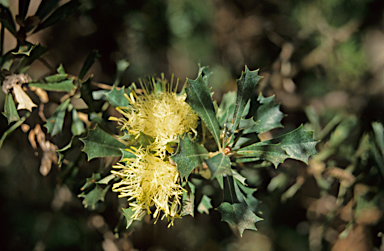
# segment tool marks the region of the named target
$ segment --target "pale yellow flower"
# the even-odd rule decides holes
[[[120,193],[119,197],[128,197],[128,201],[133,201],[129,204],[135,212],[132,218],[139,219],[147,213],[151,215],[151,206],[156,207],[153,217],[158,219],[161,211],[163,214],[163,218],[166,217],[171,221],[169,225],[173,225],[174,218],[179,218],[178,214],[181,208],[181,197],[183,193],[183,189],[180,184],[179,174],[175,166],[152,154],[146,149],[137,149],[132,147],[132,150],[126,149],[137,156],[134,158],[127,158],[122,160],[127,164],[119,163],[113,167],[120,170],[111,172],[122,179],[113,185],[113,191]]]
[[[118,111],[123,114],[126,119],[119,119],[122,129],[126,129],[129,133],[139,137],[140,133],[142,133],[153,138],[154,142],[149,148],[162,158],[166,156],[167,145],[173,142],[177,142],[179,136],[190,131],[196,132],[195,129],[197,126],[198,116],[185,101],[187,95],[183,94],[178,95],[173,91],[166,90],[166,87],[164,83],[163,88],[164,91],[157,91],[155,87],[153,92],[149,93],[145,87],[143,95],[137,95],[136,93],[132,93],[127,97],[129,101],[130,105],[128,108],[118,108]]]

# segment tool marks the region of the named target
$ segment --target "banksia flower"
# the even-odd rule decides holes
[[[183,193],[183,189],[179,183],[179,174],[175,166],[143,149],[132,148],[131,153],[135,154],[136,158],[129,158],[123,159],[126,165],[119,163],[113,167],[121,171],[112,171],[112,173],[121,178],[121,181],[113,185],[113,191],[120,193],[119,197],[129,197],[127,201],[132,201],[130,204],[135,212],[132,219],[138,219],[146,213],[151,214],[150,206],[155,206],[154,218],[158,219],[162,211],[164,216],[171,220],[171,224],[173,224],[173,219],[178,216],[181,206],[180,200]]]
[[[180,136],[191,131],[196,133],[195,129],[197,126],[198,116],[185,101],[187,95],[183,94],[177,94],[163,82],[161,90],[158,90],[156,84],[152,83],[153,91],[151,92],[145,87],[141,95],[136,92],[132,92],[126,96],[129,102],[129,106],[116,108],[120,113],[124,115],[124,118],[110,118],[118,121],[124,131],[138,139],[143,134],[150,137],[151,141],[147,145],[125,150],[136,157],[123,159],[122,162],[113,167],[119,171],[112,171],[112,173],[121,178],[120,182],[114,184],[113,191],[120,193],[119,197],[127,197],[134,212],[132,219],[140,219],[143,215],[152,213],[151,207],[154,207],[153,217],[157,220],[162,212],[163,214],[162,218],[167,217],[170,222],[169,226],[173,225],[174,218],[178,218],[181,207],[181,198],[184,190],[180,184],[180,177],[176,166],[169,162],[169,155],[174,152],[170,146],[177,143]]]

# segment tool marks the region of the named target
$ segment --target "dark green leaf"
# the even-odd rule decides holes
[[[290,157],[286,154],[286,153],[282,148],[280,144],[271,145],[267,145],[260,142],[259,143],[253,144],[249,146],[242,148],[235,153],[237,153],[244,156],[248,156],[253,157],[257,160],[267,160],[273,163],[275,167],[277,167],[279,163],[283,163],[285,159]],[[249,160],[253,161],[253,158]],[[246,159],[243,160],[247,160],[247,157]],[[239,160],[238,163],[240,163]]]
[[[89,78],[84,82],[83,82],[80,89],[81,95],[81,97],[85,102],[88,106],[89,113],[95,112],[94,111],[94,101],[92,95],[91,82],[91,78]]]
[[[77,86],[73,85],[73,80],[71,79],[69,79],[64,81],[56,83],[31,83],[30,86],[40,88],[44,90],[51,91],[66,92],[70,92],[76,88],[76,87]]]
[[[22,22],[25,20],[26,14],[27,14],[30,2],[30,0],[19,0],[19,14],[18,16]]]
[[[228,156],[223,154],[224,153],[220,153],[206,160],[205,161],[209,168],[211,172],[213,179],[215,176],[224,175],[232,175],[231,167],[231,163],[229,158]]]
[[[103,189],[100,185],[96,184],[96,185],[91,191],[87,193],[83,192],[77,196],[83,199],[84,197],[83,204],[85,208],[91,207],[91,209],[95,209],[98,202],[100,201],[104,201],[105,197],[106,194],[110,187],[111,186],[107,186],[107,187]]]
[[[35,16],[37,16],[42,20],[49,14],[51,13],[53,9],[57,6],[57,3],[61,0],[41,0],[41,2],[35,14]]]
[[[223,176],[223,182],[224,186],[223,193],[223,202],[228,202],[231,204],[238,203],[242,201],[243,201],[243,197],[241,193],[237,193],[234,179],[232,175],[227,175],[229,176]]]
[[[268,131],[277,128],[282,127],[281,121],[285,115],[279,110],[279,105],[274,103],[274,96],[266,98],[261,94],[260,94],[257,100],[259,103],[257,106],[257,110],[253,120],[257,123],[254,127],[246,129],[243,133],[250,133],[255,132],[260,133]]]
[[[46,48],[37,43],[29,53],[29,56],[27,56],[23,57],[20,63],[19,68],[20,69],[19,72],[21,73],[25,72],[34,61],[39,58],[46,52]]]
[[[245,229],[257,230],[256,229],[255,223],[261,221],[262,219],[254,214],[247,204],[246,202],[231,204],[227,202],[224,202],[216,209],[221,212],[222,216],[222,220],[227,222],[234,227],[238,229],[241,237]]]
[[[33,33],[35,33],[52,25],[58,22],[75,13],[79,8],[81,4],[80,4],[78,0],[73,0],[61,6],[52,13],[46,20],[39,24],[37,28],[35,29]]]
[[[245,67],[245,72],[242,72],[240,79],[236,80],[237,86],[237,95],[236,106],[234,114],[233,123],[234,130],[236,130],[237,129],[241,119],[243,116],[244,109],[250,98],[254,90],[256,85],[261,78],[258,74],[258,70],[253,71],[249,71],[247,67]]]
[[[213,136],[215,140],[218,147],[220,148],[220,129],[218,121],[215,112],[211,96],[210,91],[207,86],[206,79],[207,78],[203,78],[202,74],[200,73],[196,80],[192,80],[188,79],[189,86],[186,89],[187,97],[186,101],[199,116],[203,121],[206,126]]]
[[[1,148],[3,143],[7,136],[20,126],[26,119],[27,118],[28,118],[30,114],[28,111],[28,113],[21,118],[21,119],[16,122],[9,128],[5,131],[1,137],[0,142],[0,148]]]
[[[211,202],[211,200],[207,195],[203,195],[203,196],[200,203],[199,204],[197,208],[197,211],[202,214],[203,213],[209,214],[209,209],[213,208],[212,207]]]
[[[94,158],[101,157],[107,157],[109,156],[114,157],[121,156],[120,148],[124,148],[126,146],[111,135],[107,133],[101,129],[97,126],[93,130],[89,130],[87,137],[79,139],[85,144],[83,151],[88,155],[88,161]]]
[[[208,151],[202,146],[197,143],[190,140],[187,135],[179,139],[179,149],[177,153],[170,158],[177,163],[177,168],[180,174],[181,179],[188,179],[189,174],[191,173],[193,169],[202,164],[205,158],[208,158]]]
[[[97,59],[101,56],[100,55],[97,50],[93,50],[87,57],[80,71],[78,78],[81,80],[83,79],[85,75],[94,63],[96,59]]]
[[[114,85],[112,89],[112,90],[104,95],[108,96],[107,97],[110,104],[114,107],[127,107],[129,104],[129,102],[125,95],[124,87],[123,87],[119,90],[116,89]]]
[[[273,163],[276,168],[278,164],[283,162],[286,158],[290,158],[303,161],[304,163],[308,163],[308,158],[312,155],[316,154],[316,150],[315,147],[318,142],[319,141],[313,140],[313,132],[304,130],[303,125],[291,132],[288,133],[274,139],[269,140],[256,143],[238,150],[237,153],[241,155],[255,157],[267,160]]]
[[[4,112],[3,114],[6,118],[7,116],[8,124],[9,124],[12,122],[20,120],[20,118],[17,112],[15,104],[11,93],[9,93],[6,95],[4,107]]]
[[[1,4],[0,5],[0,21],[3,26],[9,30],[12,35],[16,37],[16,27],[12,14],[8,8]]]
[[[85,130],[83,122],[79,119],[78,114],[75,108],[74,110],[73,108],[72,113],[72,120],[71,131],[73,135],[80,135],[85,132]]]
[[[59,133],[61,133],[64,121],[65,113],[70,101],[70,99],[68,98],[59,106],[57,108],[52,116],[53,117],[48,118],[46,123],[45,126],[50,134],[53,136]]]
[[[188,182],[188,186],[186,187],[186,191],[183,191],[182,202],[182,209],[180,213],[180,216],[184,216],[189,215],[194,216],[194,212],[195,186],[190,182]]]

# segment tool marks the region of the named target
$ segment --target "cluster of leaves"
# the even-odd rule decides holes
[[[186,192],[183,197],[183,207],[181,215],[194,215],[195,186],[189,178],[191,174],[206,179],[216,180],[223,191],[222,203],[216,209],[222,213],[223,220],[237,228],[241,236],[245,229],[256,229],[255,223],[261,220],[255,213],[258,202],[253,196],[255,189],[248,187],[246,183],[246,178],[239,174],[245,163],[255,163],[263,161],[270,161],[276,167],[287,158],[296,159],[307,163],[309,156],[316,153],[315,146],[318,142],[313,139],[313,133],[304,130],[303,125],[291,132],[270,140],[261,141],[256,135],[282,126],[280,120],[284,117],[279,109],[279,105],[274,104],[273,97],[265,98],[261,93],[257,100],[251,100],[251,95],[260,77],[257,70],[251,72],[247,67],[237,82],[238,88],[237,94],[233,92],[227,93],[218,107],[212,100],[212,94],[207,85],[210,74],[205,67],[201,67],[198,76],[195,80],[188,80],[188,85],[185,90],[187,97],[186,101],[199,116],[201,120],[198,137],[193,140],[186,135],[179,139],[177,151],[171,158],[176,164],[181,178],[185,183]],[[84,150],[90,159],[97,157],[116,156],[122,153],[122,160],[127,157],[128,152],[124,150],[125,145],[98,127],[89,132],[88,136],[81,139],[85,145]],[[124,95],[130,94],[134,88],[128,88],[128,93],[122,88],[115,88],[105,94],[113,107],[129,105]],[[197,208],[200,213],[208,213],[212,207],[209,195],[203,194]],[[97,192],[80,195],[86,198],[86,201],[98,201],[93,198]],[[123,137],[128,145],[136,145],[140,139],[130,139]],[[132,223],[130,210],[126,209],[124,213],[128,221],[128,226]],[[107,176],[108,181],[114,180],[112,176]],[[95,190],[100,189],[96,185]],[[98,200],[104,200],[101,196]]]
[[[61,177],[75,176],[80,154],[74,160],[68,161],[66,156],[79,145],[79,138],[85,145],[83,149],[89,160],[102,157],[126,157],[127,152],[123,150],[127,145],[134,145],[134,139],[123,138],[119,139],[111,135],[110,124],[106,124],[106,106],[116,107],[129,105],[125,96],[135,89],[98,84],[99,90],[93,90],[91,77],[85,78],[86,74],[99,55],[96,50],[90,53],[77,77],[69,76],[61,65],[57,69],[55,74],[36,80],[31,80],[25,73],[35,60],[41,60],[46,48],[39,44],[31,44],[25,39],[30,35],[50,26],[75,12],[80,6],[79,1],[71,1],[57,8],[57,1],[42,1],[34,16],[26,17],[30,1],[19,1],[19,14],[14,18],[7,6],[1,5],[1,14],[2,34],[7,28],[17,41],[17,47],[1,56],[1,76],[3,80],[3,89],[6,93],[4,112],[9,124],[13,123],[1,138],[0,145],[4,141],[7,135],[23,124],[34,111],[46,128],[47,136],[40,128],[39,123],[29,132],[31,144],[36,148],[35,135],[44,152],[41,171],[45,176],[49,172],[52,162],[67,165]],[[188,80],[188,86],[185,90],[187,97],[186,101],[198,115],[201,120],[198,130],[198,136],[193,140],[186,135],[179,139],[177,151],[171,158],[176,164],[186,191],[183,197],[183,207],[181,215],[194,215],[196,186],[190,176],[217,181],[223,193],[221,202],[217,209],[222,215],[222,219],[238,229],[241,236],[245,229],[256,229],[255,223],[262,219],[255,214],[258,202],[253,195],[255,189],[248,187],[244,176],[239,171],[246,166],[252,167],[256,162],[269,161],[276,167],[288,158],[299,160],[307,163],[309,156],[316,153],[315,146],[318,142],[313,139],[313,133],[304,130],[303,125],[291,132],[276,138],[261,141],[257,135],[282,126],[280,121],[284,116],[279,109],[279,105],[274,104],[273,97],[264,97],[261,93],[255,101],[251,96],[260,78],[257,71],[251,71],[246,68],[237,82],[237,93],[232,92],[225,94],[219,107],[212,99],[212,94],[207,86],[210,73],[206,67],[201,67],[196,80]],[[111,175],[105,175],[105,170],[101,170],[86,181],[79,196],[83,198],[85,207],[95,208],[98,202],[103,200],[111,185],[117,178]],[[70,119],[71,141],[61,149],[46,139],[63,133],[64,121]],[[62,93],[59,103],[51,116],[46,119],[43,112],[45,103],[53,103],[49,94],[54,93]],[[210,194],[202,194],[196,210],[207,214],[212,207]],[[128,209],[123,210],[129,226],[132,222],[130,218],[132,211]],[[94,129],[89,130],[86,137],[81,136],[96,123]],[[57,150],[59,158],[50,153]],[[124,71],[128,65],[126,63],[119,71]],[[99,106],[95,106],[99,102],[106,104]],[[37,100],[37,106],[31,99]],[[17,109],[13,96],[18,104]],[[15,23],[19,25],[18,31]],[[110,168],[111,162],[106,166]]]

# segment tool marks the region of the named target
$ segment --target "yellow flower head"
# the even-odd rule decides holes
[[[140,133],[142,133],[153,138],[154,140],[151,150],[156,152],[156,154],[164,158],[166,153],[167,144],[177,141],[179,136],[187,132],[192,131],[196,132],[195,129],[197,126],[198,116],[185,101],[187,95],[183,94],[177,95],[174,91],[166,90],[166,86],[164,83],[163,86],[162,91],[158,91],[155,85],[152,83],[154,91],[150,93],[145,87],[142,95],[137,95],[136,93],[132,93],[127,97],[129,101],[130,107],[117,110],[127,118],[119,120],[122,125],[122,129],[127,129],[129,133],[139,137]]]
[[[179,217],[178,213],[181,207],[180,199],[183,193],[183,189],[179,183],[179,174],[175,166],[164,160],[151,154],[148,150],[142,149],[131,148],[134,150],[127,150],[136,155],[136,158],[127,158],[122,160],[127,164],[119,163],[113,167],[121,170],[111,172],[122,179],[120,182],[114,184],[112,190],[120,193],[119,197],[129,197],[128,201],[134,201],[130,204],[135,212],[132,219],[138,219],[146,213],[151,214],[150,207],[155,206],[156,209],[153,217],[158,219],[160,212],[164,212],[164,216],[171,220],[170,226],[175,218]]]

